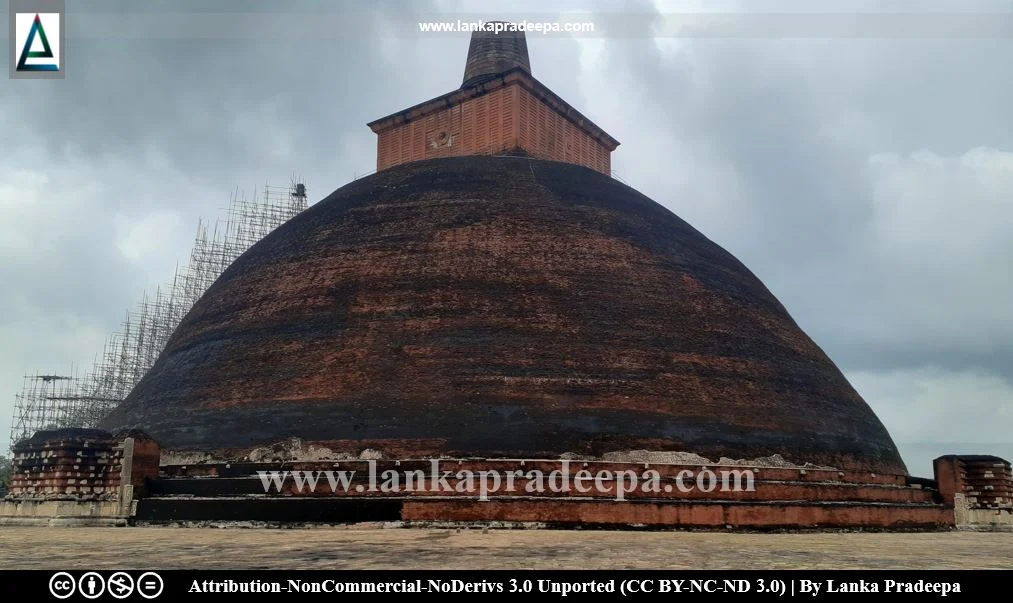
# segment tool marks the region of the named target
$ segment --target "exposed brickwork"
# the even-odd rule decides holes
[[[954,508],[939,503],[937,491],[905,476],[776,467],[707,466],[718,476],[730,471],[753,471],[753,480],[740,489],[689,490],[672,487],[679,475],[702,468],[691,465],[530,460],[441,459],[436,469],[425,460],[382,460],[371,463],[364,461],[217,464],[163,467],[164,477],[152,483],[152,497],[140,501],[139,520],[266,520],[285,521],[534,522],[555,525],[589,525],[716,528],[905,528],[936,529],[954,526]],[[314,487],[297,487],[292,479],[267,493],[257,472],[285,472],[344,471],[348,487],[335,489],[322,474]],[[455,477],[460,470],[476,476],[494,473],[502,479],[510,472],[519,472],[508,491],[503,480],[485,501],[478,500],[477,485]],[[618,497],[616,477],[627,471],[639,476],[649,469],[659,474],[658,489],[631,488],[629,480]],[[559,484],[574,484],[579,471],[595,474],[602,470],[610,476],[586,491],[561,491]],[[414,490],[409,492],[402,476],[398,490],[384,490],[382,485],[389,470],[401,476],[414,472]],[[530,471],[540,471],[545,481],[531,479]],[[434,489],[434,475],[443,479]]]
[[[903,474],[882,474],[865,472],[822,469],[708,464],[709,468],[716,471],[742,469],[751,469],[758,481],[810,483],[834,483],[857,486],[879,486],[887,488],[901,488],[911,485],[923,491],[934,491],[935,483],[930,480],[915,480]],[[189,465],[169,465],[161,467],[161,474],[169,478],[236,477],[252,475],[261,470],[324,471],[338,468],[364,474],[369,470],[369,462],[364,460],[288,461],[282,467],[277,463],[232,462],[228,463],[205,463]],[[518,470],[529,471],[536,470],[546,474],[561,469],[562,460],[526,459],[463,459],[443,458],[439,462],[445,469],[466,470],[475,473],[484,470],[503,472]],[[700,469],[701,465],[591,461],[571,461],[568,465],[571,471],[585,469],[595,474],[603,470],[612,472],[627,471],[641,472],[647,469],[657,470],[662,478],[673,479],[685,468]],[[431,460],[416,459],[376,460],[376,470],[380,472],[390,469],[403,470],[428,470],[431,466]],[[910,484],[915,481],[926,483]]]
[[[377,155],[377,171],[413,161],[452,156],[510,154],[524,153],[533,157],[582,165],[610,175],[610,154],[618,146],[618,142],[531,76],[525,37],[522,32],[475,32],[472,37],[462,87],[458,90],[370,123],[371,129],[378,134]]]
[[[531,72],[525,36],[523,32],[502,31],[498,33],[477,31],[471,37],[462,86],[467,87],[475,85],[512,69],[519,68],[529,73]]]
[[[723,528],[727,526],[747,528],[941,528],[952,526],[952,511],[940,506],[926,505],[888,505],[853,503],[833,504],[800,501],[764,504],[742,504],[717,501],[674,505],[649,501],[586,501],[528,500],[520,501],[492,500],[484,502],[465,500],[425,501],[405,501],[401,517],[406,521],[477,521],[544,522],[550,525],[647,526],[655,527],[670,526],[708,528]]]
[[[582,165],[608,175],[611,171],[611,153],[618,143],[524,71],[517,69],[473,87],[460,90],[372,123],[370,127],[378,134],[377,169],[381,170],[404,163],[440,157],[510,153],[520,150],[533,157]]]
[[[1013,508],[1013,473],[1010,462],[995,456],[950,455],[938,458],[934,462],[937,481],[940,493],[948,504],[953,504],[955,495],[963,495],[969,508],[974,509],[997,508]]]
[[[689,451],[709,457],[752,458],[780,454],[792,462],[901,475],[906,470],[885,428],[825,354],[801,331],[777,300],[739,261],[666,209],[617,181],[580,166],[521,158],[471,156],[405,164],[350,183],[279,228],[236,261],[208,291],[179,326],[156,364],[103,427],[144,429],[166,448],[206,450],[248,447],[296,436],[338,451],[358,452],[368,446],[398,457],[433,455],[556,459],[564,451],[585,455],[635,449]]]
[[[130,496],[142,496],[148,480],[158,477],[160,453],[159,445],[142,433],[114,435],[101,430],[89,429],[63,429],[37,432],[32,438],[15,444],[12,448],[13,473],[8,499],[81,500],[118,500],[122,494],[121,487],[131,487]]]
[[[490,155],[517,147],[517,138],[514,128],[518,86],[502,88],[467,100],[457,105],[440,110],[415,120],[379,133],[378,138],[378,170],[403,163],[441,157],[468,155]]]
[[[131,496],[135,499],[146,496],[150,480],[157,478],[160,473],[160,466],[161,452],[159,444],[144,433],[134,433],[127,436],[121,435],[121,441],[119,447],[122,452],[123,462],[122,483],[132,488]]]
[[[580,470],[594,476],[603,471],[612,476],[625,472],[640,476],[647,469],[659,472],[659,492],[646,492],[641,488],[623,495],[630,499],[647,498],[677,501],[723,500],[730,501],[798,501],[904,503],[937,503],[938,494],[934,489],[908,484],[906,476],[818,470],[714,465],[707,468],[719,475],[734,471],[744,478],[743,471],[751,471],[753,488],[720,492],[707,492],[696,489],[686,490],[676,487],[676,480],[683,471],[697,471],[701,467],[682,465],[563,461],[443,459],[439,464],[441,471],[466,471],[474,475],[492,471],[503,479],[509,473],[538,471],[544,476],[557,475],[556,479],[573,483],[573,478]],[[399,497],[403,492],[369,491],[370,475],[379,476],[390,470],[403,476],[413,471],[428,482],[433,474],[430,460],[380,460],[371,468],[367,461],[344,461],[296,462],[283,465],[267,463],[214,464],[163,467],[165,478],[154,485],[154,493],[182,494],[189,493],[199,496],[238,496],[264,494],[263,485],[257,476],[258,471],[322,472],[339,470],[354,473],[349,491],[335,491],[323,478],[314,489],[300,488],[290,480],[281,494],[289,496]],[[581,493],[552,490],[546,487],[540,496],[551,498],[574,497],[612,499],[617,497],[616,482],[611,478],[603,483],[604,488]],[[504,483],[498,497],[530,497],[538,481],[524,476],[516,476],[513,491],[507,491]],[[445,491],[419,491],[412,496],[439,497],[448,495]],[[452,475],[445,482],[456,491],[461,481]],[[366,492],[357,492],[355,485],[365,485]],[[208,477],[229,478],[220,481]]]
[[[122,463],[122,451],[111,434],[97,430],[62,430],[49,432],[39,432],[33,438],[17,443],[12,447],[13,469],[9,498],[79,499],[110,500],[118,496]]]
[[[610,160],[612,148],[606,146],[586,133],[576,124],[567,119],[541,100],[535,90],[518,86],[515,111],[519,129],[516,140],[517,146],[528,151],[532,156],[544,159],[562,161],[588,167],[607,175],[611,174]]]

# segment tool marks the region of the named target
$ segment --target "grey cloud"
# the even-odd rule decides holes
[[[1010,343],[990,341],[997,325],[1008,334],[1011,313],[991,311],[978,316],[962,307],[943,308],[924,296],[957,284],[978,289],[965,297],[987,299],[1000,281],[1002,294],[1009,294],[1010,247],[987,241],[967,241],[972,253],[956,259],[928,246],[920,256],[909,249],[889,249],[868,237],[877,220],[877,204],[869,171],[869,157],[882,152],[906,154],[923,149],[958,157],[975,147],[992,145],[1010,150],[1013,122],[1001,107],[1013,99],[1013,83],[994,77],[1008,60],[1011,41],[933,42],[688,40],[672,56],[647,39],[608,45],[607,71],[627,75],[629,101],[649,106],[649,119],[632,120],[616,163],[626,178],[688,219],[739,256],[777,293],[799,321],[845,368],[908,367],[931,362],[965,364],[972,359],[996,370],[1013,365]],[[631,148],[658,136],[733,168],[739,197],[728,204],[738,217],[710,213],[665,184],[667,175],[684,167],[640,162]],[[940,313],[923,321],[962,320],[968,335],[961,340],[926,340],[910,319],[911,307],[920,305]],[[989,273],[967,283],[957,279],[968,270],[981,268]],[[977,192],[956,190],[950,198],[955,214],[966,200],[960,196]],[[994,220],[1010,209],[995,207],[980,220]],[[927,225],[941,236],[950,226],[944,221]]]

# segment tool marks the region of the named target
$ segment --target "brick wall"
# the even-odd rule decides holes
[[[122,495],[121,486],[133,487],[131,494],[143,494],[147,478],[157,477],[160,454],[158,444],[141,434],[115,436],[105,431],[92,429],[66,429],[38,432],[31,438],[12,446],[12,475],[8,499],[82,500],[116,500]]]
[[[1004,508],[1013,507],[1013,473],[1009,462],[998,457],[981,455],[950,455],[935,459],[934,467],[940,495],[947,504],[953,504],[955,496],[962,494],[969,508]]]
[[[586,131],[580,124],[563,115],[556,107],[565,105],[540,86],[523,76],[516,76],[512,79],[491,83],[488,91],[461,93],[444,97],[442,102],[431,101],[424,109],[408,110],[400,123],[378,127],[377,170],[409,162],[442,157],[472,155],[494,155],[519,149],[536,158],[571,163],[585,166],[607,175],[611,174],[610,157],[612,148]]]
[[[526,150],[532,155],[541,159],[560,161],[586,166],[607,175],[611,174],[610,161],[611,151],[547,105],[541,102],[531,91],[518,87],[518,116],[519,130],[516,145]]]
[[[378,170],[408,162],[441,157],[468,155],[491,154],[511,149],[517,146],[513,125],[513,116],[516,111],[516,86],[500,89],[428,115],[380,133],[378,139]]]
[[[18,443],[12,447],[12,477],[8,496],[20,498],[28,497],[54,499],[80,499],[85,498],[99,500],[117,498],[122,466],[122,449],[116,446],[117,442],[110,434],[93,430],[60,430],[49,432],[39,432],[33,438]]]

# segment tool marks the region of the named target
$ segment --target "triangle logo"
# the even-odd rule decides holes
[[[39,15],[36,14],[15,70],[20,71],[59,71],[58,65],[55,62],[51,63],[38,63],[26,64],[28,58],[50,58],[55,59]],[[34,51],[30,49],[35,41],[36,36],[38,36],[43,49]]]

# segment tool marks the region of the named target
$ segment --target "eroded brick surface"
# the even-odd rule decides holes
[[[400,458],[435,454],[550,459],[566,452],[593,455],[619,450],[683,450],[711,457],[752,458],[780,454],[792,462],[893,474],[906,470],[884,426],[823,352],[801,330],[761,282],[735,258],[666,209],[628,187],[588,168],[560,163],[509,157],[458,157],[405,164],[350,183],[266,237],[234,263],[185,318],[151,371],[103,426],[140,428],[168,449],[238,449],[294,436],[353,453],[370,446]]]
[[[78,500],[114,500],[119,492],[123,455],[123,451],[118,442],[111,434],[100,430],[82,429],[65,429],[37,432],[33,437],[12,445],[13,468],[8,498],[12,500],[25,499]]]

